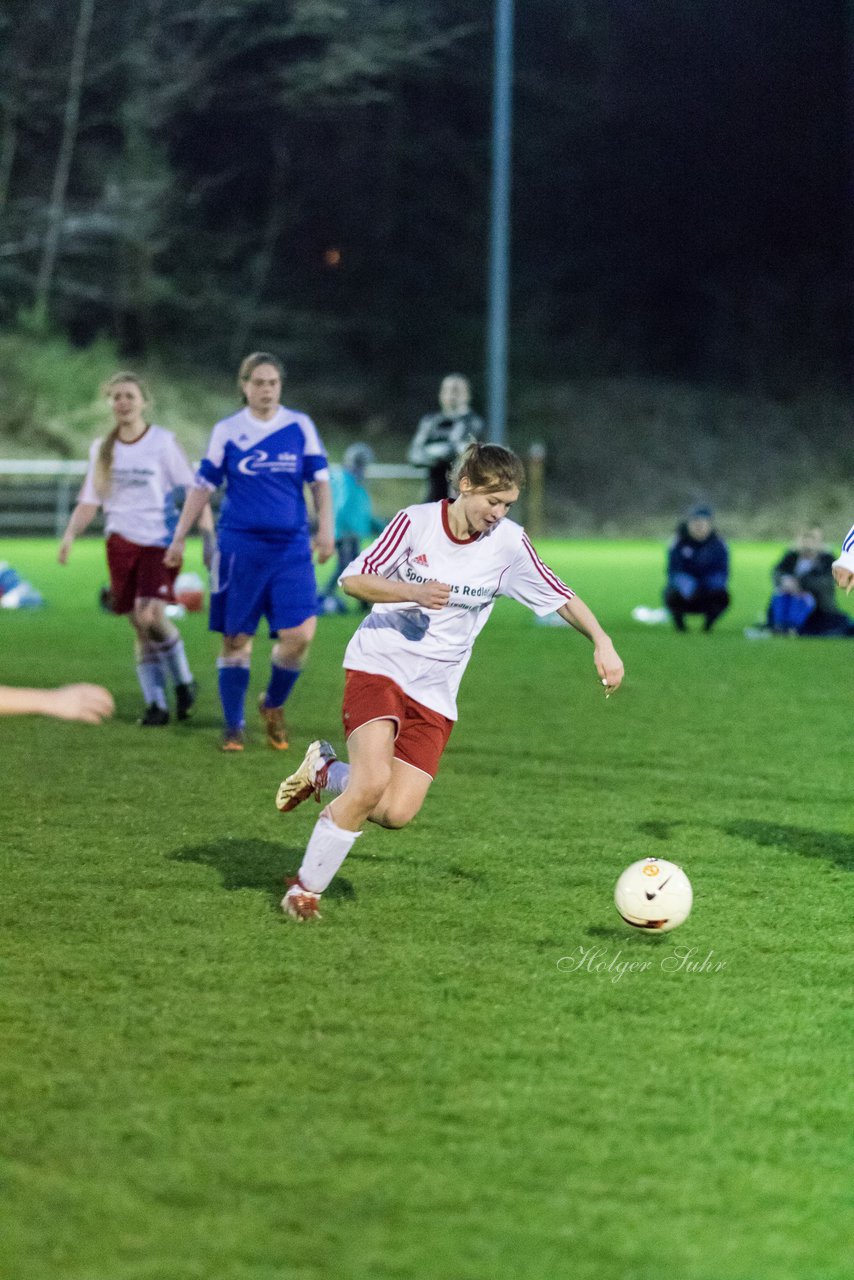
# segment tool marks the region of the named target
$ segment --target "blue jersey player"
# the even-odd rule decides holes
[[[322,564],[334,553],[333,513],[326,453],[311,419],[280,404],[282,368],[275,356],[255,352],[243,361],[238,375],[245,408],[216,424],[196,477],[196,486],[188,493],[172,544],[166,554],[166,564],[177,565],[183,556],[185,537],[215,490],[225,483],[226,491],[217,526],[217,550],[212,567],[210,629],[223,634],[222,652],[218,660],[219,690],[226,725],[221,749],[229,752],[244,750],[244,704],[249,683],[252,641],[262,616],[266,616],[274,643],[270,681],[258,704],[269,744],[280,751],[288,747],[283,707],[303,667],[316,626],[317,600],[312,549]],[[318,531],[312,548],[303,485],[311,487],[318,520]]]

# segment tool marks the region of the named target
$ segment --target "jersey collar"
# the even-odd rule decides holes
[[[444,532],[451,542],[457,545],[467,545],[475,542],[480,539],[481,534],[477,533],[470,537],[464,538],[456,537],[451,528],[448,514],[449,500],[444,498],[441,502],[441,515]]]
[[[117,442],[127,447],[135,445],[141,441],[146,436],[150,429],[151,425],[150,423],[146,423],[142,432],[130,440],[122,440],[120,436],[117,436]]]

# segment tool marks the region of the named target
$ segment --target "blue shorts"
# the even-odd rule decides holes
[[[273,639],[279,630],[293,628],[317,614],[317,589],[309,539],[301,535],[287,542],[231,536],[226,533],[221,535],[211,574],[211,589],[209,629],[230,636],[242,634],[254,635],[262,616],[266,616]]]

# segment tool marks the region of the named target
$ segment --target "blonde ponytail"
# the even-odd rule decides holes
[[[96,460],[94,478],[94,486],[99,498],[104,499],[109,495],[112,485],[112,470],[114,450],[119,431],[118,427],[114,427],[102,441],[99,448]]]

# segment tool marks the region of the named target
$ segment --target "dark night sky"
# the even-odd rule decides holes
[[[849,216],[846,141],[845,15],[841,3],[756,0],[703,2],[611,0],[596,9],[610,34],[604,74],[595,78],[594,97],[578,122],[569,118],[561,154],[555,154],[553,134],[529,155],[524,123],[527,87],[544,57],[566,66],[567,42],[550,41],[550,30],[527,28],[524,3],[517,8],[518,109],[523,131],[517,134],[516,263],[547,281],[558,329],[571,335],[579,296],[592,291],[611,295],[602,305],[611,323],[647,332],[649,359],[676,373],[703,361],[697,346],[706,341],[716,297],[750,289],[786,294],[781,306],[792,308],[800,281],[823,295],[840,290],[847,269]],[[827,304],[838,326],[842,321],[838,296]],[[563,174],[542,179],[549,166],[560,166]],[[553,253],[564,235],[564,253]]]
[[[740,384],[791,370],[798,381],[847,380],[851,360],[849,287],[851,243],[845,5],[839,0],[517,0],[513,190],[513,359],[520,374],[648,373]],[[321,318],[339,345],[326,356],[364,371],[387,370],[397,380],[451,361],[475,369],[482,361],[487,229],[493,0],[425,0],[416,14],[444,32],[458,23],[469,31],[426,68],[405,54],[392,72],[377,72],[378,96],[364,103],[276,99],[281,70],[320,82],[332,39],[293,42],[275,32],[286,7],[277,0],[252,0],[253,23],[222,5],[210,8],[212,69],[201,91],[180,87],[187,68],[171,27],[131,0],[99,7],[69,195],[72,214],[99,213],[109,189],[118,192],[107,213],[123,217],[151,176],[161,192],[145,212],[150,228],[129,258],[122,241],[66,236],[62,266],[71,286],[54,291],[61,320],[80,342],[112,327],[127,347],[195,342],[198,356],[217,364],[230,345],[219,336],[234,328],[234,300],[254,289],[269,339],[289,340],[287,318],[298,308]],[[45,107],[43,56],[35,41],[22,83],[34,96],[21,118],[6,230],[24,240],[52,185],[74,8],[43,0],[70,29],[56,45],[53,114]],[[9,319],[29,298],[37,253],[28,259],[0,258]],[[128,90],[138,63],[152,82],[134,108],[148,133],[128,142]],[[134,290],[159,298],[157,310],[134,316]],[[342,249],[341,269],[329,270],[322,255],[331,244]],[[26,47],[29,29],[23,20],[6,27]],[[351,14],[375,23],[379,15],[363,2]],[[270,260],[258,287],[257,261]],[[128,300],[117,321],[116,295]],[[146,271],[158,277],[137,288]]]

